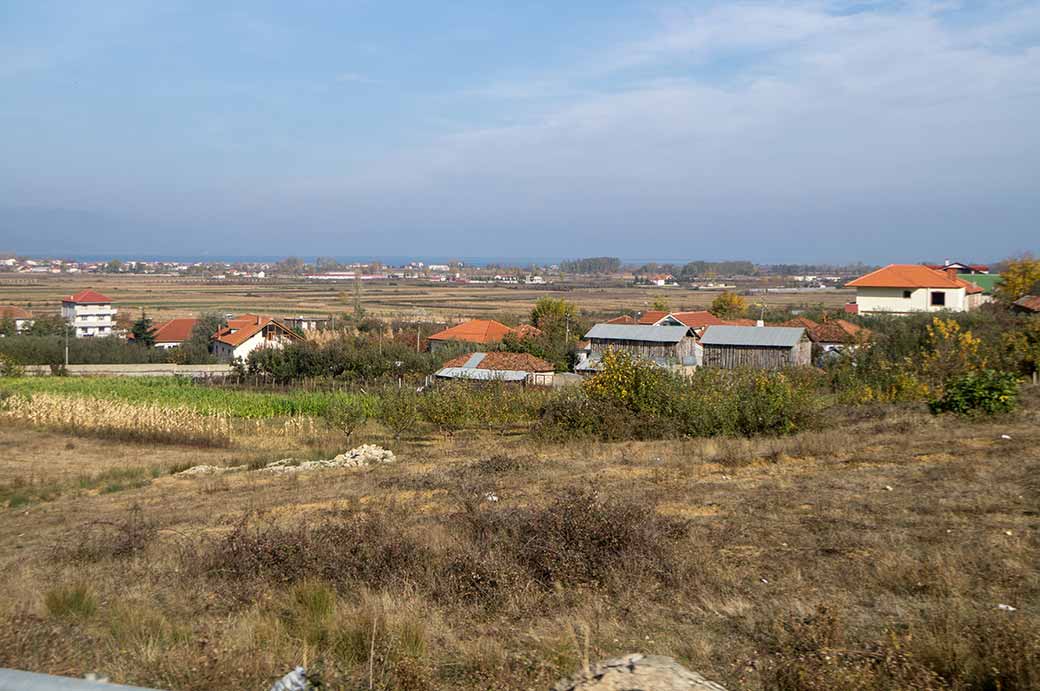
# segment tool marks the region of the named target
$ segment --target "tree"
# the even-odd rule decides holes
[[[740,316],[746,309],[746,302],[741,296],[729,291],[724,291],[714,299],[711,305],[710,311],[718,317],[726,319]]]
[[[36,317],[26,333],[31,336],[59,336],[64,335],[64,331],[68,326],[64,318],[56,315],[44,315]]]
[[[657,296],[651,305],[651,309],[655,311],[670,312],[670,304],[668,300],[663,296]]]
[[[9,336],[13,336],[17,334],[16,324],[13,318],[8,317],[0,320],[0,336],[8,337]]]
[[[537,301],[531,313],[531,323],[544,332],[551,332],[561,330],[566,331],[566,324],[575,324],[578,315],[577,308],[574,304],[563,299],[547,297],[543,297]]]
[[[140,318],[132,325],[131,332],[133,336],[134,343],[142,347],[152,348],[155,344],[154,326],[151,319],[142,311]]]
[[[621,267],[621,260],[615,257],[593,257],[561,262],[560,267],[561,271],[565,273],[582,274],[615,273],[619,271]]]
[[[123,265],[121,261],[117,259],[112,259],[104,265],[103,272],[108,273],[118,273],[123,270]]]
[[[220,315],[212,313],[205,313],[199,317],[188,340],[179,347],[175,355],[178,361],[183,364],[206,364],[215,361],[210,351],[211,340],[213,335],[226,324],[226,320]]]
[[[996,296],[1002,303],[1009,304],[1025,295],[1040,293],[1040,259],[1035,259],[1027,254],[1019,258],[1008,260],[1006,268],[1001,274],[1001,281],[995,289]]]

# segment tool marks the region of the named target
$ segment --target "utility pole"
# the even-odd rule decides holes
[[[64,353],[65,357],[64,359],[66,370],[69,364],[69,326],[66,321],[64,328],[65,334],[65,348]]]

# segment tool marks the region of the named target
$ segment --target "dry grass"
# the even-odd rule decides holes
[[[1040,413],[1029,395],[1025,411],[993,422],[935,417],[914,408],[858,409],[824,430],[778,439],[551,445],[491,435],[467,435],[395,445],[401,463],[371,469],[285,476],[230,475],[217,481],[156,476],[145,485],[112,492],[69,488],[0,513],[0,665],[76,675],[95,670],[122,682],[177,689],[260,688],[298,663],[316,669],[335,688],[422,689],[541,689],[591,658],[636,651],[671,655],[733,689],[1021,689],[1037,687],[1040,538]],[[247,462],[252,451],[156,447],[119,457],[116,443],[74,439],[75,454],[63,454],[62,435],[26,429],[0,431],[18,460],[0,459],[0,482],[8,482],[30,464],[58,466],[46,476],[59,483],[78,467],[92,476],[119,468],[197,462]]]

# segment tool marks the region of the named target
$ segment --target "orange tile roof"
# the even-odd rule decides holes
[[[11,305],[0,305],[0,319],[32,319],[32,313],[22,308]]]
[[[712,325],[724,325],[728,323],[707,310],[674,312],[667,312],[656,310],[651,310],[643,314],[638,321],[639,324],[652,325],[669,316],[673,317],[683,324],[691,328],[699,328]]]
[[[638,324],[637,320],[633,317],[629,315],[621,315],[608,320],[604,323],[615,324]]]
[[[269,325],[274,325],[293,340],[301,340],[298,335],[277,321],[269,317],[254,315],[244,315],[228,320],[228,325],[220,329],[212,338],[217,341],[236,348]]]
[[[847,286],[854,287],[909,288],[965,288],[968,293],[982,292],[981,288],[959,278],[944,271],[935,270],[923,265],[909,264],[892,264],[848,282]]]
[[[82,304],[107,304],[113,302],[110,298],[91,289],[88,289],[76,294],[63,298],[63,302],[68,302]]]
[[[495,320],[469,320],[429,336],[429,340],[444,341],[463,341],[477,343],[499,343],[505,335],[513,331],[511,328]]]
[[[485,353],[485,357],[477,364],[476,369],[506,371],[545,372],[554,372],[554,366],[550,363],[527,353],[516,353],[495,351]],[[444,362],[444,367],[462,367],[475,353],[468,353]]]
[[[194,318],[176,318],[160,324],[154,327],[152,333],[156,343],[182,343],[190,338],[198,320]]]

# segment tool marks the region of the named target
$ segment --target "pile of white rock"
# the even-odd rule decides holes
[[[338,468],[355,468],[384,463],[390,463],[397,460],[392,452],[377,445],[366,444],[326,460],[298,462],[293,459],[285,459],[270,463],[259,470],[263,472],[270,472],[289,473]]]
[[[344,468],[358,468],[372,465],[395,462],[396,458],[392,451],[373,444],[365,444],[346,452],[338,455],[331,459],[300,462],[291,458],[274,461],[258,469],[258,472],[287,473],[306,472],[316,470]],[[198,465],[176,473],[177,477],[207,476],[246,470],[247,466],[224,467],[209,465]]]

